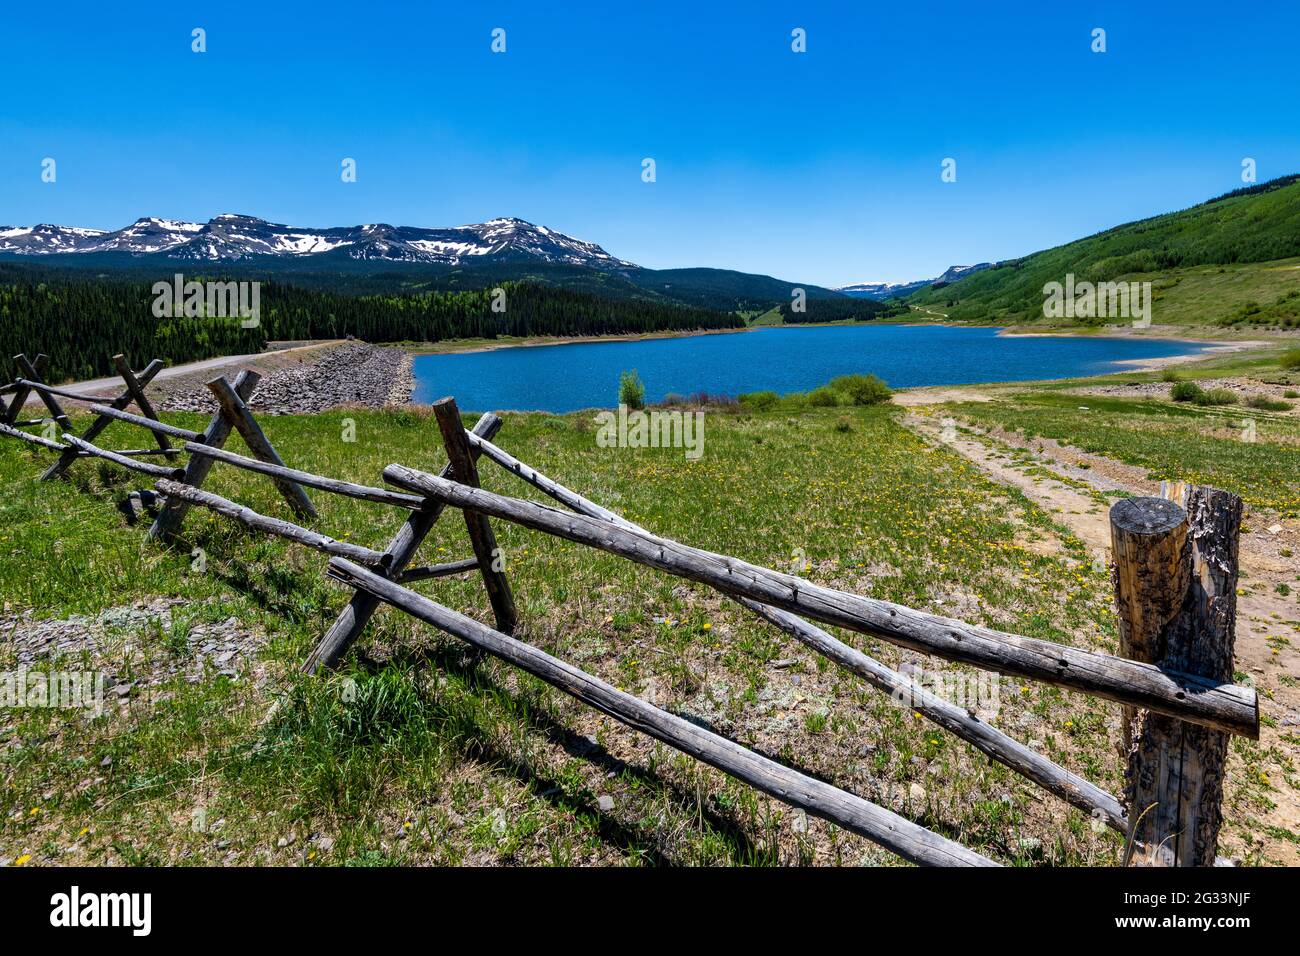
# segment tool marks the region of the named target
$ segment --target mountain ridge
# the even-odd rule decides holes
[[[899,283],[881,282],[865,282],[836,287],[835,291],[854,298],[865,298],[881,301],[888,299],[902,297],[927,287],[940,287],[971,274],[991,268],[997,264],[990,262],[982,262],[972,265],[952,265],[939,277]]]
[[[600,246],[518,218],[506,217],[455,227],[413,227],[378,223],[322,228],[294,226],[227,212],[202,223],[145,216],[118,230],[101,230],[51,224],[0,227],[0,251],[18,256],[83,255],[109,252],[182,261],[231,262],[266,256],[295,260],[332,253],[356,260],[460,266],[468,262],[541,262],[613,270],[633,270],[641,267],[611,255]]]
[[[1179,210],[1120,224],[1072,241],[1002,262],[948,284],[919,289],[908,295],[907,302],[920,306],[940,305],[952,320],[1013,324],[1043,321],[1044,285],[1074,276],[1077,282],[1105,282],[1140,276],[1155,283],[1157,322],[1161,308],[1160,301],[1178,284],[1177,271],[1198,267],[1226,267],[1275,261],[1300,256],[1300,175],[1290,175],[1232,191]],[[1099,316],[1092,324],[1105,322]]]

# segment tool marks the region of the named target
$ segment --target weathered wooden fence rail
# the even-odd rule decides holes
[[[156,465],[132,459],[152,456],[175,457],[200,446],[208,453],[218,453],[233,428],[242,434],[253,453],[274,468],[284,464],[244,402],[260,379],[256,372],[244,370],[232,385],[222,376],[207,383],[219,406],[202,434],[161,421],[145,389],[165,364],[156,359],[143,370],[135,373],[124,355],[114,355],[113,362],[126,388],[112,403],[45,383],[39,376],[47,357],[14,356],[14,362],[24,374],[0,390],[13,397],[0,415],[0,434],[60,452],[60,458],[45,471],[41,480],[51,480],[62,475],[77,458],[92,457],[115,464],[125,469],[175,482],[197,493],[211,467],[208,457],[190,461],[185,467]],[[150,431],[158,447],[138,449],[106,449],[92,441],[115,421]],[[162,512],[151,530],[151,537],[174,537],[187,508],[202,497],[176,493],[164,501]],[[295,512],[314,518],[316,512],[301,485],[290,478],[271,476]],[[95,418],[81,436],[74,434],[71,420],[64,412],[58,398],[85,403]],[[20,421],[18,417],[33,392],[41,398],[53,418]],[[23,426],[47,425],[56,423],[61,429],[59,440],[22,431]],[[185,449],[172,448],[169,437],[186,441]],[[215,502],[225,502],[233,511],[241,507],[214,496]],[[125,411],[134,403],[140,414]],[[362,552],[353,552],[352,557],[363,558]]]
[[[498,657],[624,723],[741,780],[782,801],[855,832],[913,862],[930,865],[992,866],[991,860],[860,797],[782,765],[728,739],[632,696],[530,645],[440,605],[385,578],[337,557],[328,565],[331,576]]]
[[[419,491],[436,500],[584,544],[675,575],[707,584],[729,595],[748,598],[827,623],[875,636],[909,649],[1017,677],[1032,679],[1163,713],[1217,729],[1254,737],[1258,734],[1257,696],[1251,689],[1107,655],[988,629],[870,598],[821,586],[802,578],[767,569],[603,521],[466,486],[395,463],[383,469],[385,479],[407,490]]]
[[[26,375],[0,391],[14,396],[0,423],[0,433],[61,452],[60,464],[89,454],[155,477],[161,510],[150,537],[174,538],[188,506],[199,505],[263,532],[330,554],[329,575],[353,588],[351,600],[302,666],[305,673],[337,665],[381,603],[387,603],[534,675],[615,718],[800,809],[856,832],[916,863],[989,866],[991,861],[858,796],[807,776],[633,697],[511,636],[518,614],[489,519],[504,520],[711,586],[761,618],[1053,794],[1127,836],[1129,857],[1155,865],[1203,865],[1215,862],[1228,734],[1258,737],[1259,715],[1256,692],[1231,683],[1240,500],[1216,489],[1175,487],[1162,499],[1124,499],[1111,510],[1121,642],[1118,657],[984,628],[844,591],[655,535],[537,471],[492,442],[502,421],[491,413],[466,432],[453,399],[433,405],[449,464],[437,475],[393,463],[382,477],[400,492],[317,475],[285,465],[246,406],[259,377],[251,371],[209,383],[220,407],[202,434],[160,422],[143,392],[160,362],[135,375],[123,359],[117,364],[128,389],[111,404],[91,403],[96,422],[79,438],[65,425],[61,443],[22,430],[16,415],[33,392],[65,423],[57,398],[86,398],[40,382],[41,358],[18,362]],[[1123,706],[1127,783],[1121,800],[833,636],[812,621],[858,631],[919,652],[1116,701]],[[200,487],[216,462],[267,476],[299,517],[317,517],[305,488],[403,509],[409,517],[383,551],[337,540],[293,522],[264,515]],[[498,626],[490,628],[413,592],[405,585],[478,570]],[[474,557],[425,567],[411,566],[424,539],[448,505],[463,511]],[[113,420],[150,430],[160,446],[133,454],[189,455],[185,468],[151,465],[89,442]],[[481,489],[475,460],[482,455],[569,509],[564,511]],[[221,448],[232,429],[238,430],[255,458]],[[166,444],[168,436],[185,442],[179,450]]]

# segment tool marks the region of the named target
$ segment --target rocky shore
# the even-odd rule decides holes
[[[296,356],[294,360],[278,359],[272,352],[254,365],[262,377],[250,404],[255,411],[270,414],[314,413],[341,406],[379,407],[409,402],[414,383],[409,352],[399,348],[375,346],[359,342],[349,342],[313,353]],[[211,376],[201,376],[198,380],[176,379],[165,382],[157,388],[159,407],[169,410],[212,412],[216,402],[202,380]]]

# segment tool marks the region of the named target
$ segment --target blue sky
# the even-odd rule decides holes
[[[1241,158],[1255,158],[1260,181],[1300,170],[1300,77],[1295,68],[1300,9],[1291,4],[1159,3],[646,3],[242,2],[100,3],[6,3],[0,14],[0,58],[8,78],[0,110],[0,224],[57,223],[115,229],[143,215],[202,220],[230,211],[313,227],[373,222],[446,226],[513,214],[598,243],[616,255],[652,267],[714,265],[828,285],[933,276],[951,264],[1017,256],[1139,217],[1186,206],[1241,185]],[[357,159],[357,183],[340,182],[343,157]],[[44,157],[57,159],[57,183],[40,182]],[[191,52],[192,28],[207,30],[207,53]],[[940,182],[940,163],[957,159],[957,182]],[[1089,50],[1094,27],[1107,30],[1105,54]],[[504,55],[489,50],[494,27],[507,30]],[[807,31],[807,53],[790,51],[795,26]],[[640,180],[644,157],[657,160],[657,182]]]

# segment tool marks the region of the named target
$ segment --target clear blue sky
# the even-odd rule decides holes
[[[435,1],[10,2],[0,10],[0,57],[7,78],[0,108],[0,224],[56,223],[114,229],[144,215],[201,220],[229,211],[314,227],[372,222],[446,226],[513,214],[598,243],[614,254],[651,267],[710,265],[824,284],[933,276],[951,264],[1015,256],[1239,187],[1242,157],[1257,159],[1260,181],[1300,170],[1300,9],[1295,4],[1163,3],[671,3],[440,3]],[[340,182],[341,158],[357,159],[358,183]],[[507,53],[489,51],[492,28],[507,29]],[[808,53],[791,53],[790,31],[806,28]],[[208,53],[190,52],[193,27],[206,28]],[[1107,29],[1107,53],[1090,52],[1092,28]],[[58,182],[41,183],[40,162],[57,159]],[[940,182],[940,162],[957,159],[957,183]],[[658,182],[641,182],[642,158],[656,158]]]

